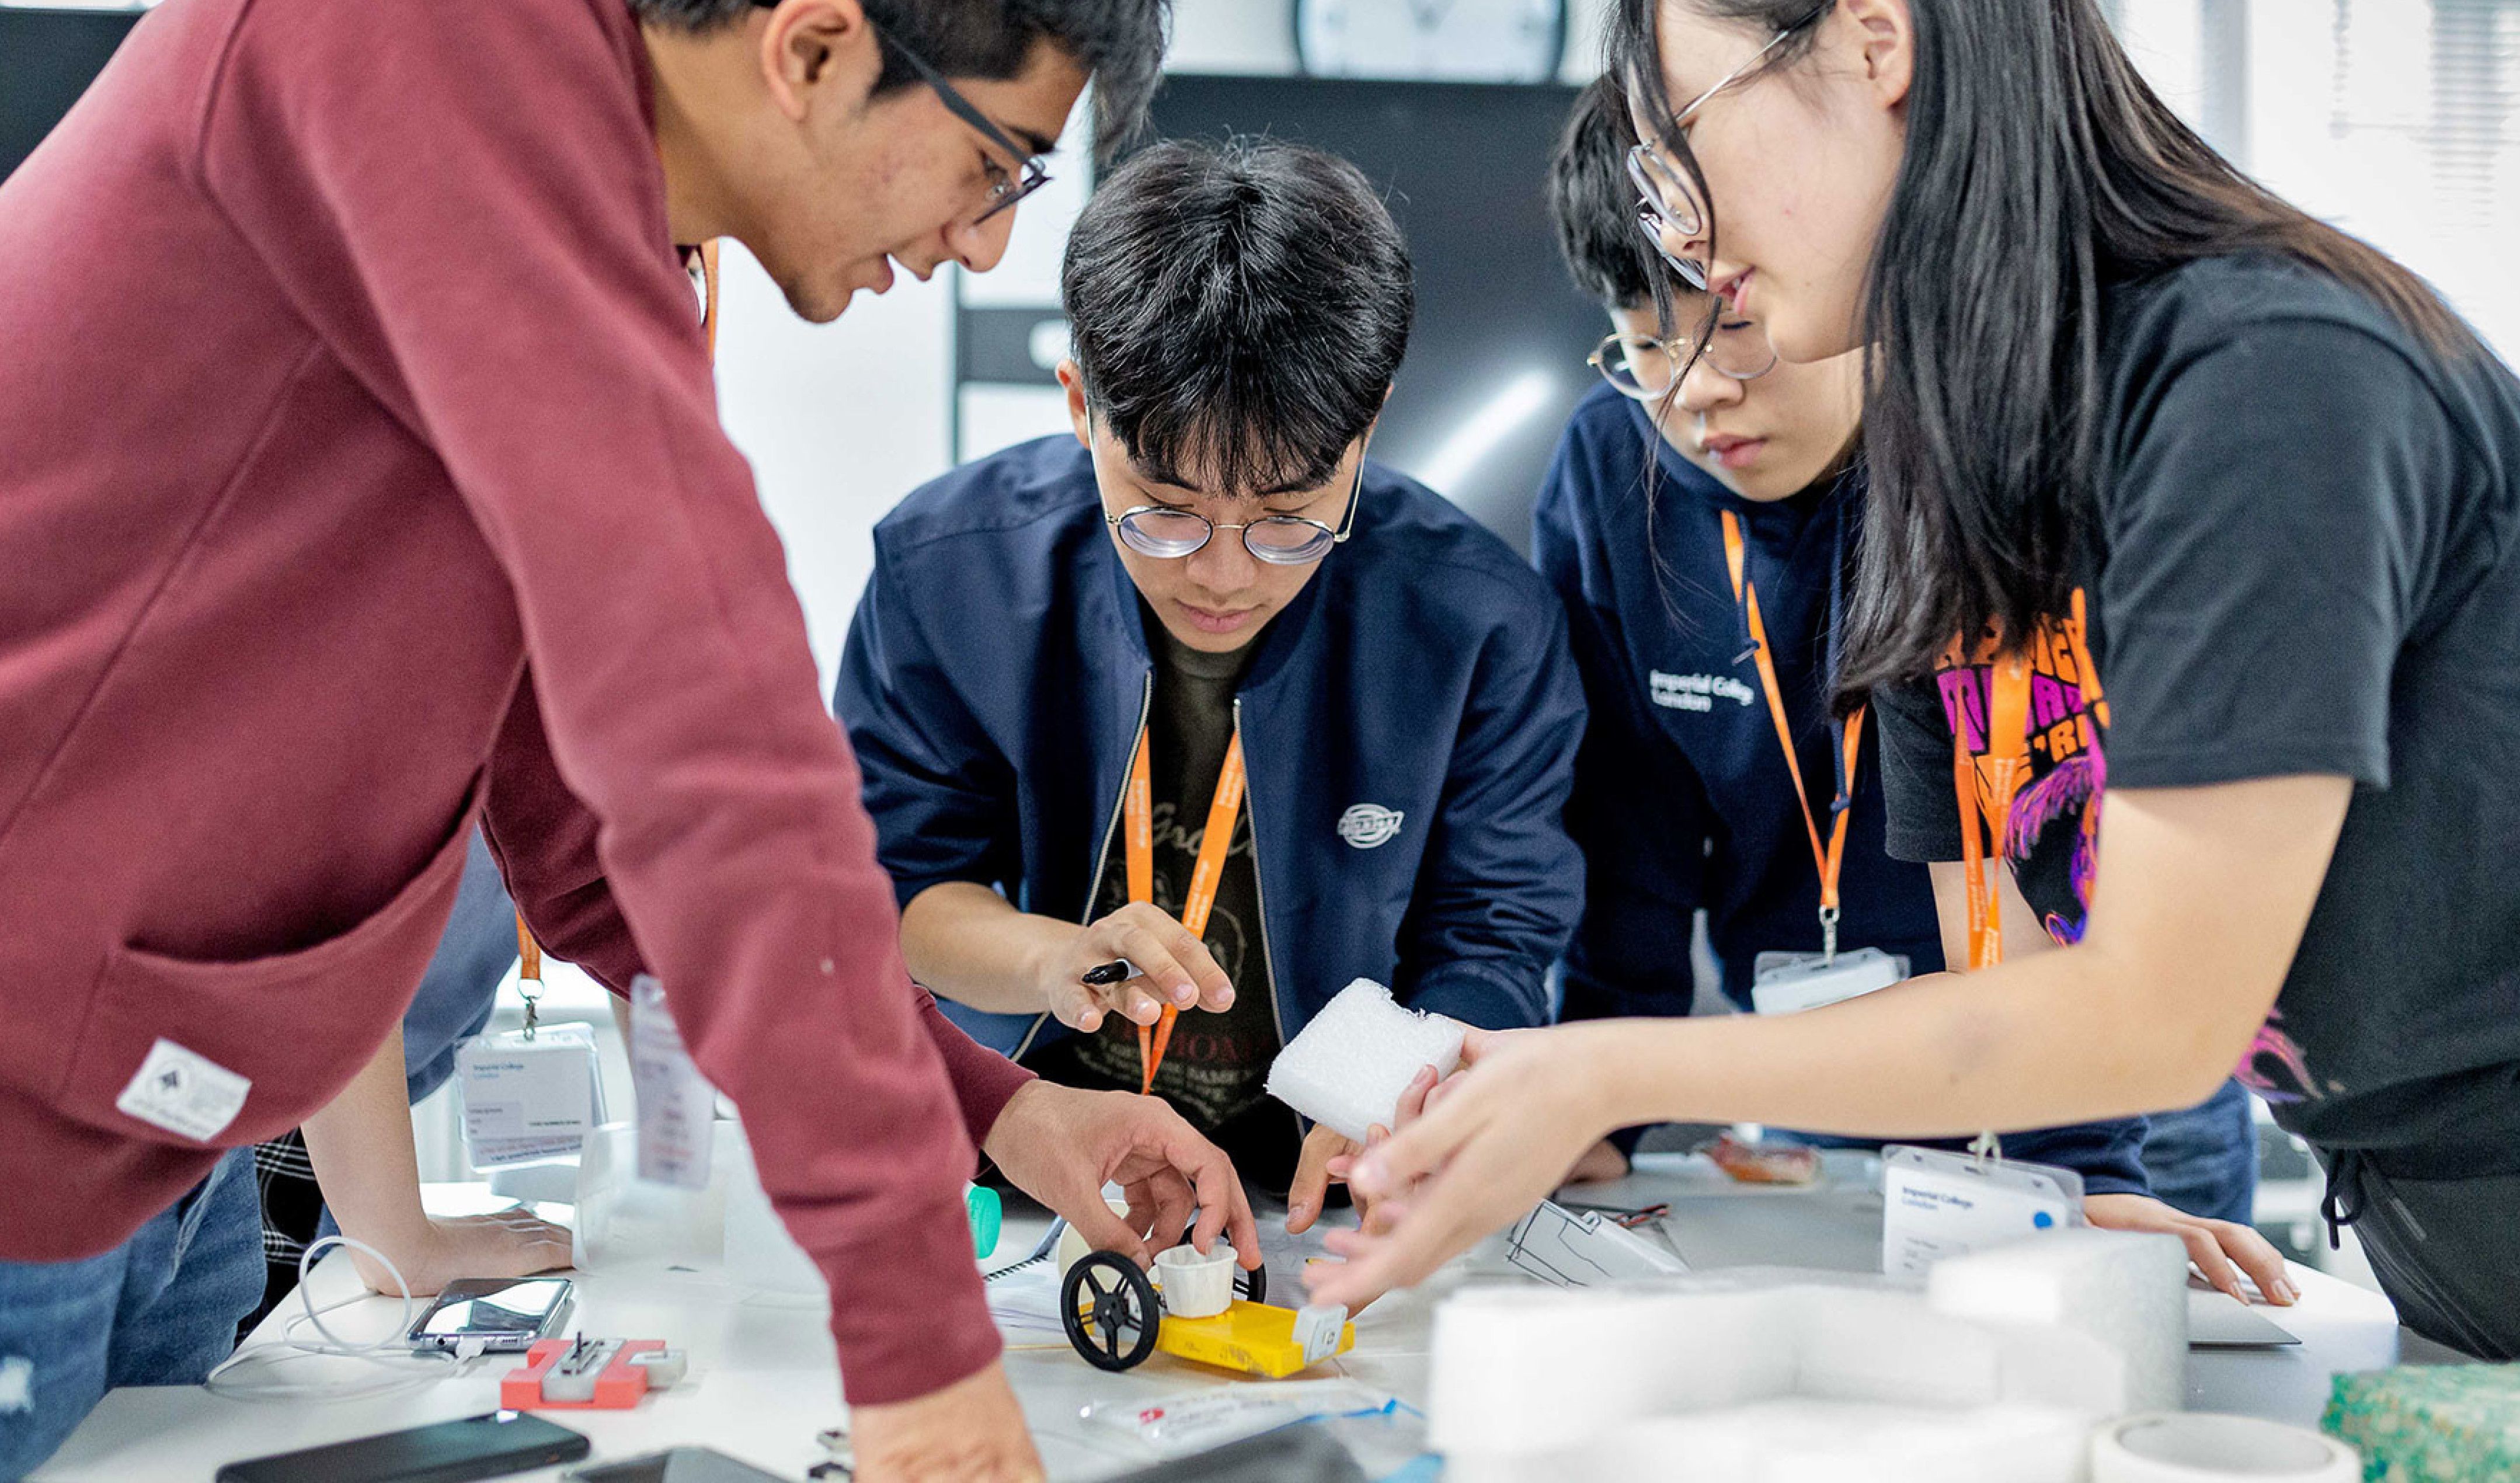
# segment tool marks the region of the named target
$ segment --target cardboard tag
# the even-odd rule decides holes
[[[1831,961],[1822,954],[1762,953],[1754,959],[1753,1008],[1761,1014],[1794,1013],[1850,1000],[1890,986],[1910,976],[1910,959],[1869,947],[1841,952]]]
[[[631,1057],[638,1115],[638,1178],[693,1191],[707,1188],[713,1140],[714,1090],[692,1061],[657,979],[644,973],[633,981]]]
[[[243,1108],[252,1085],[249,1079],[169,1040],[158,1038],[114,1105],[128,1116],[205,1145],[225,1130]]]
[[[1884,1188],[1883,1271],[1893,1277],[1922,1280],[1935,1262],[2033,1236],[2043,1231],[2083,1225],[2084,1181],[2077,1172],[2056,1167],[1908,1146],[1889,1146],[1882,1150]]]
[[[580,1022],[542,1026],[529,1038],[520,1031],[474,1038],[459,1050],[456,1062],[468,1154],[473,1169],[484,1170],[570,1156],[580,1151],[586,1134],[604,1121],[604,1101],[593,1028]]]

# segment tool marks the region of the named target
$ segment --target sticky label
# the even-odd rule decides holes
[[[170,1040],[159,1038],[116,1101],[118,1111],[158,1128],[205,1144],[225,1130],[243,1108],[251,1087],[250,1080]]]

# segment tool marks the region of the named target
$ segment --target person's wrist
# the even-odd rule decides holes
[[[1035,933],[1027,956],[1025,971],[1041,1009],[1046,1012],[1056,1004],[1058,993],[1065,978],[1067,966],[1086,931],[1084,927],[1046,919],[1049,929]]]
[[[1016,1089],[1002,1106],[980,1143],[981,1150],[990,1160],[1003,1166],[1006,1161],[1002,1155],[1010,1141],[1018,1138],[1026,1121],[1036,1113],[1039,1100],[1053,1084],[1044,1078],[1035,1078]]]
[[[390,1296],[397,1291],[397,1280],[410,1285],[415,1294],[425,1289],[436,1268],[437,1231],[424,1215],[417,1230],[399,1229],[389,1232],[344,1230],[342,1234],[374,1249],[375,1255],[361,1247],[347,1247],[354,1267],[371,1289]]]
[[[397,1263],[429,1253],[440,1236],[436,1225],[415,1198],[407,1208],[383,1215],[371,1214],[344,1222],[337,1210],[335,1217],[341,1234],[391,1255]],[[357,1247],[350,1247],[354,1259],[369,1260]]]
[[[1659,1078],[1652,1073],[1658,1058],[1651,1048],[1656,1037],[1646,1032],[1663,1027],[1631,1021],[1592,1020],[1560,1028],[1574,1037],[1573,1059],[1580,1073],[1571,1078],[1581,1099],[1587,1133],[1597,1141],[1619,1128],[1659,1120],[1648,1110],[1657,1091],[1669,1092],[1655,1083],[1670,1079],[1667,1065]]]

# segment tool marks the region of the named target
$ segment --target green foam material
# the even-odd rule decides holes
[[[2326,1431],[2362,1451],[2366,1483],[2520,1483],[2520,1365],[2402,1367],[2386,1371],[2336,1375],[2322,1425]]]

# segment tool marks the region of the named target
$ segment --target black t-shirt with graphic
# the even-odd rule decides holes
[[[2054,615],[2032,650],[2030,768],[2002,841],[2024,895],[2060,941],[2079,938],[2092,901],[2103,790],[2185,786],[2295,775],[2343,775],[2355,784],[2342,836],[2276,1006],[2239,1072],[2292,1130],[2324,1147],[2442,1152],[2468,1174],[2520,1168],[2520,382],[2491,357],[2436,355],[2362,295],[2314,271],[2264,257],[2206,260],[2109,292],[2103,370],[2108,379],[2096,522],[2081,564],[2077,611]],[[1951,861],[1960,856],[1953,728],[1984,753],[1987,669],[1968,664],[1878,697],[1892,850],[1906,859]]]
[[[1281,1045],[1263,943],[1248,807],[1241,810],[1202,940],[1237,991],[1234,1004],[1223,1012],[1188,1011],[1179,1016],[1156,1078],[1155,1091],[1202,1132],[1212,1135],[1262,1103],[1266,1074]],[[1156,664],[1148,737],[1154,905],[1178,920],[1182,915],[1218,780],[1234,732],[1233,697],[1256,644],[1232,653],[1212,655],[1181,645],[1148,612],[1143,616]],[[1136,1025],[1112,1015],[1097,1035],[1071,1037],[1044,1054],[1039,1066],[1056,1079],[1137,1090],[1143,1075]],[[1114,844],[1094,901],[1097,920],[1129,903],[1125,851]],[[1288,1114],[1283,1126],[1290,1139],[1296,1124]]]

